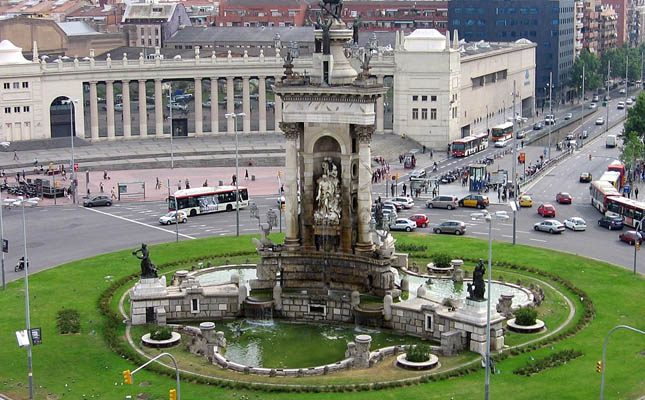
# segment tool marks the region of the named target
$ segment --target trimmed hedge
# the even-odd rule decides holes
[[[414,346],[410,345],[405,347],[406,351],[406,360],[412,362],[424,362],[430,360],[431,350],[430,346],[425,344],[417,345]]]
[[[537,360],[527,362],[525,366],[516,368],[512,373],[519,375],[530,376],[545,370],[565,364],[569,361],[584,355],[581,351],[570,349],[566,349],[552,354],[547,357]]]
[[[80,314],[77,310],[73,309],[65,309],[65,308],[59,311],[58,310],[56,321],[57,327],[60,334],[71,334],[80,333]]]
[[[522,326],[532,326],[536,324],[537,314],[538,314],[537,310],[533,307],[527,306],[529,307],[522,307],[517,310],[514,314],[515,318],[515,324]]]

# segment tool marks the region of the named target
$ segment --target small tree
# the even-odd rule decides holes
[[[412,362],[424,362],[430,360],[431,350],[430,345],[424,344],[413,346],[406,346],[406,360]]]
[[[451,263],[451,257],[448,255],[444,253],[438,253],[432,255],[432,261],[436,267],[441,268],[446,268],[450,267]]]
[[[172,332],[171,328],[167,326],[164,326],[150,333],[151,334],[150,338],[153,340],[161,341],[162,340],[168,340],[172,338]]]
[[[515,313],[515,324],[522,326],[531,326],[536,324],[537,314],[538,314],[536,309],[532,307],[524,307],[518,309]]]

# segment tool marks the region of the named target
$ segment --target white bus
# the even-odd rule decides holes
[[[178,203],[179,210],[184,212],[191,217],[199,214],[234,210],[236,206],[235,186],[219,186],[217,187],[203,187],[179,190],[169,197],[168,202],[169,211],[175,211]],[[239,200],[240,208],[246,208],[249,204],[248,188],[239,186]]]

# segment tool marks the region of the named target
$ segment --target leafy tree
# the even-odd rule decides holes
[[[584,67],[585,91],[590,90],[594,90],[602,85],[602,77],[600,73],[600,67],[601,65],[600,60],[597,55],[591,53],[586,49],[584,49],[579,57],[575,61],[572,67],[570,75],[571,79],[569,85],[580,90],[582,89],[582,79],[583,65]]]
[[[625,136],[627,137],[633,133],[638,137],[642,139],[645,135],[645,93],[642,92],[637,98],[634,106],[628,110],[628,117],[624,125]]]
[[[633,132],[630,132],[625,135],[624,143],[620,157],[620,158],[623,163],[628,166],[630,171],[631,171],[636,163],[640,159],[644,159],[645,155],[645,146],[641,137],[640,137]]]

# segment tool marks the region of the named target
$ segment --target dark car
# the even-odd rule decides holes
[[[580,174],[580,176],[579,181],[582,183],[587,183],[592,181],[592,174],[588,172],[584,172]]]
[[[541,122],[537,122],[533,125],[533,129],[536,130],[541,130],[543,127],[543,123]]]
[[[570,194],[566,192],[561,192],[556,195],[556,201],[560,204],[571,204],[572,202],[572,198]]]
[[[605,227],[610,230],[615,230],[613,229],[619,230],[623,228],[623,221],[621,217],[619,216],[614,216],[606,215],[604,216],[598,220],[598,225],[601,226]]]
[[[620,240],[629,244],[634,245],[637,241],[640,245],[643,241],[643,238],[641,234],[633,230],[629,230],[620,234],[619,237]]]
[[[105,206],[109,206],[113,205],[111,199],[107,196],[103,195],[99,195],[99,196],[90,197],[90,198],[84,200],[83,205],[86,207]]]
[[[466,226],[464,222],[456,220],[452,220],[446,221],[440,224],[433,227],[433,231],[438,234],[445,233],[453,233],[456,235],[463,235],[466,230]]]

